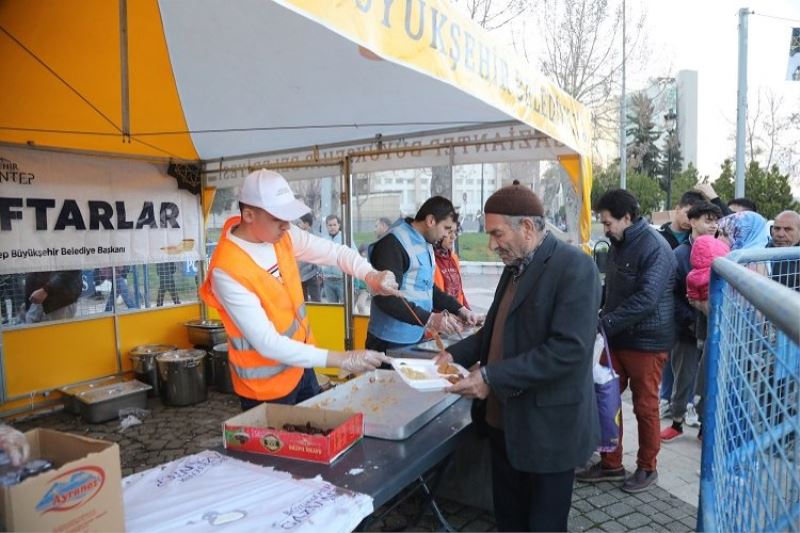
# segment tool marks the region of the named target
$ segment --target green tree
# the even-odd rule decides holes
[[[672,196],[673,201],[684,191],[676,187],[676,180],[678,176],[683,170],[683,160],[679,141],[675,131],[671,131],[666,134],[664,145],[664,149],[660,155],[658,173],[662,189],[667,193],[671,182]]]
[[[638,199],[640,206],[640,211],[643,216],[648,216],[657,211],[660,211],[665,199],[665,194],[662,190],[657,179],[651,176],[634,172],[627,175],[627,190],[633,194]]]
[[[788,209],[796,210],[800,209],[800,204],[794,200],[789,181],[789,175],[781,173],[777,165],[772,165],[768,170],[761,167],[757,161],[751,161],[745,172],[745,196],[756,203],[760,214],[770,220],[782,211]],[[733,164],[729,158],[721,165],[722,173],[714,183],[715,191],[725,203],[734,197],[734,175]]]
[[[672,206],[665,206],[669,209],[673,208],[678,202],[682,194],[692,189],[701,182],[708,179],[708,177],[702,178],[699,175],[695,166],[690,162],[686,169],[673,175],[672,178]]]
[[[628,145],[628,165],[637,173],[655,177],[658,172],[660,150],[656,143],[662,134],[656,129],[653,118],[654,114],[654,105],[652,99],[642,92],[634,94],[631,98],[631,114],[627,115],[627,122],[631,125],[626,130],[626,136],[631,139]]]
[[[659,210],[664,200],[664,194],[655,178],[645,175],[633,172],[629,169],[627,176],[627,188],[639,201],[642,215],[648,215]],[[591,195],[592,205],[594,206],[602,195],[607,191],[619,188],[619,162],[615,161],[606,168],[595,173],[593,179],[593,183]]]
[[[735,189],[734,180],[735,173],[732,159],[728,158],[723,161],[720,167],[721,171],[720,175],[713,184],[715,191],[723,202],[726,202],[733,198]]]
[[[610,190],[619,188],[620,179],[619,162],[618,160],[603,169],[598,169],[593,175],[593,180],[591,194],[591,198],[592,206],[594,206],[602,195],[606,192]]]

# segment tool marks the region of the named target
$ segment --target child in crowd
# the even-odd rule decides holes
[[[690,257],[690,261],[692,269],[688,274],[686,279],[687,291],[688,300],[704,301],[708,300],[708,294],[710,281],[711,267],[714,259],[727,255],[730,251],[728,244],[709,235],[702,235],[693,244]]]

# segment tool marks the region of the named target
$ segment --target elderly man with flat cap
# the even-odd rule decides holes
[[[575,247],[559,240],[546,230],[541,200],[530,190],[516,182],[495,192],[485,203],[485,230],[489,235],[489,248],[498,254],[505,266],[483,328],[436,357],[440,361],[453,360],[468,368],[480,363],[465,379],[447,390],[473,399],[472,416],[479,432],[490,438],[494,508],[498,529],[502,531],[566,531],[572,494],[575,468],[585,464],[598,444],[599,430],[592,376],[592,353],[597,327],[601,290],[599,275],[591,258]]]
[[[295,197],[288,183],[280,174],[263,169],[246,176],[239,195],[240,216],[233,216],[225,223],[220,240],[211,259],[207,277],[199,293],[208,305],[218,310],[228,336],[229,365],[234,389],[244,410],[265,402],[289,404],[298,403],[318,393],[320,389],[312,367],[339,367],[349,372],[363,372],[374,369],[389,361],[384,354],[369,350],[339,352],[316,348],[306,312],[297,261],[333,266],[364,281],[374,294],[398,295],[396,280],[391,272],[378,272],[354,250],[315,236],[289,223],[310,212],[309,208]]]

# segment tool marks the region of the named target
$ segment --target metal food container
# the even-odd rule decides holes
[[[111,376],[94,382],[68,386],[58,389],[64,396],[64,411],[77,415],[81,414],[81,403],[78,399],[76,395],[86,392],[92,391],[102,387],[124,382],[125,376]]]
[[[405,440],[459,399],[458,395],[441,392],[421,392],[410,387],[392,370],[376,370],[361,375],[345,383],[302,402],[297,405],[347,412],[360,412],[364,414],[365,436],[391,440]]]
[[[159,391],[158,372],[155,357],[161,354],[176,350],[178,348],[174,345],[156,344],[147,344],[138,346],[132,349],[130,353],[135,379],[150,385],[152,388],[148,393],[149,396],[157,396]]]
[[[196,319],[185,323],[188,333],[190,343],[196,346],[202,346],[207,348],[211,348],[216,345],[227,341],[227,335],[221,320],[208,320]]]
[[[224,343],[213,346],[213,353],[214,355],[213,360],[215,383],[216,388],[219,392],[228,393],[234,393],[234,389],[232,383],[231,372],[228,361],[228,343]]]
[[[121,409],[134,407],[145,409],[147,401],[147,392],[151,389],[150,385],[133,380],[114,384],[81,393],[76,396],[81,406],[81,415],[88,423],[98,423],[117,418]]]
[[[205,370],[206,351],[198,349],[181,349],[159,355],[156,358],[160,381],[160,393],[165,404],[176,406],[192,405],[207,400],[207,394]]]

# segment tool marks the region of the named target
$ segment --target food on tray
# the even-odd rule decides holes
[[[460,375],[459,369],[452,364],[445,362],[437,365],[437,372],[440,374],[449,375],[453,374]]]
[[[464,379],[462,375],[458,374],[456,375],[448,375],[444,378],[452,384],[455,384]]]
[[[323,429],[312,426],[310,422],[308,422],[304,425],[284,424],[282,429],[286,431],[292,432],[301,433],[312,435],[327,435],[331,433],[332,429]]]
[[[412,380],[423,380],[428,379],[428,375],[423,372],[414,369],[407,366],[401,366],[400,370],[406,377]]]

